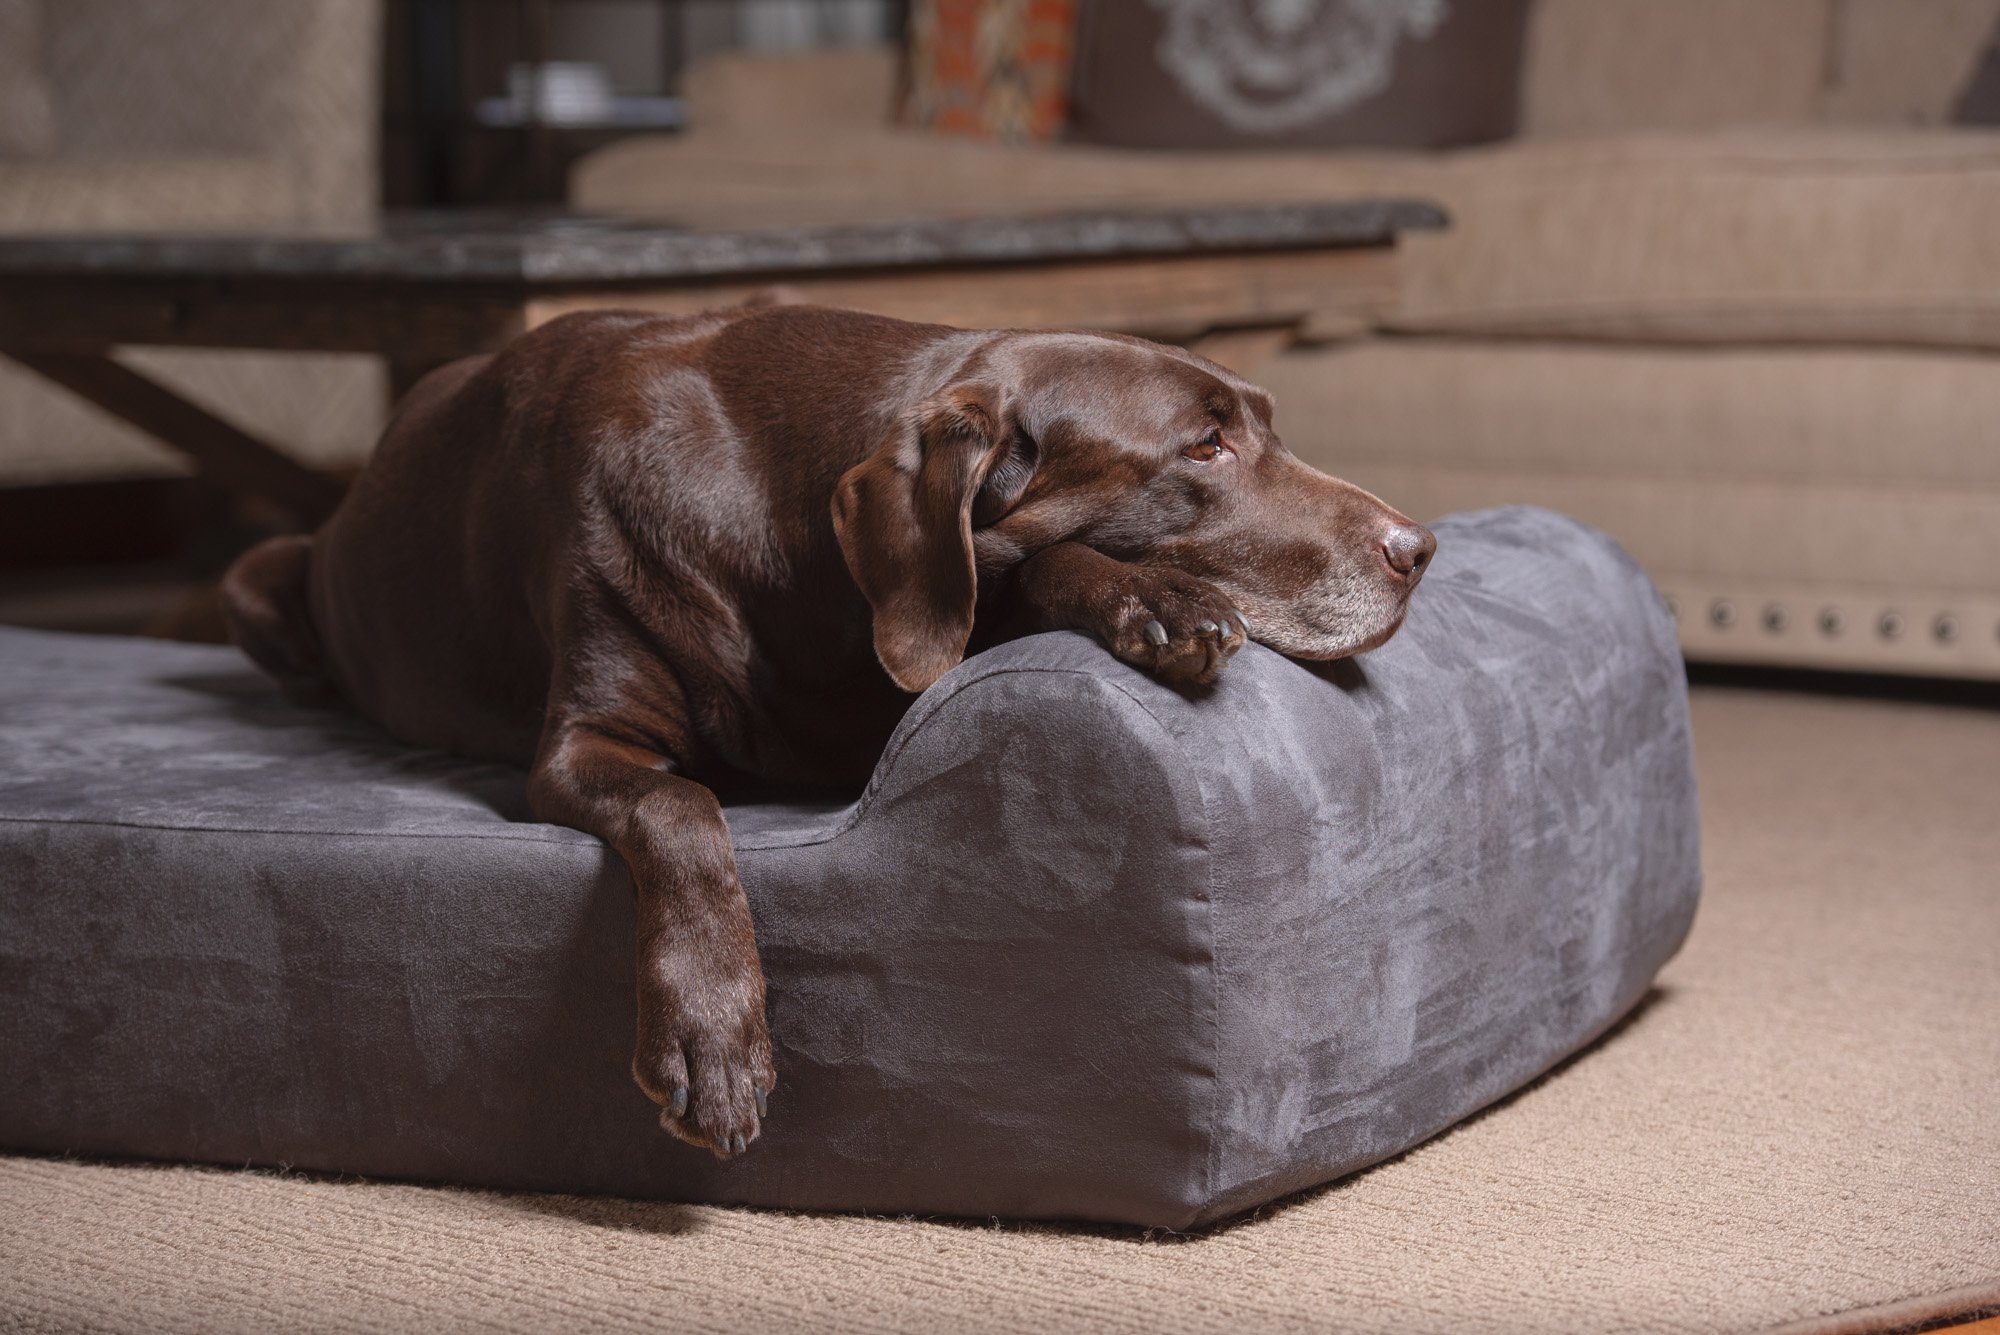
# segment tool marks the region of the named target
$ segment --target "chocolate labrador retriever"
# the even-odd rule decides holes
[[[1081,629],[1128,663],[1190,688],[1210,682],[1248,637],[1301,659],[1335,659],[1379,645],[1396,630],[1435,546],[1431,534],[1362,490],[1306,467],[1279,444],[1269,395],[1198,355],[1132,338],[1074,332],[962,331],[804,305],[671,318],[609,312],[570,316],[430,375],[412,390],[339,510],[316,535],[268,540],[231,568],[223,588],[234,637],[296,697],[340,696],[405,741],[528,764],[536,815],[598,835],[624,855],[637,891],[639,930],[637,1079],[674,1135],[728,1157],[756,1138],[774,1079],[757,948],[718,800],[702,781],[740,773],[776,782],[853,783],[866,777],[911,699],[978,647],[1041,629]]]

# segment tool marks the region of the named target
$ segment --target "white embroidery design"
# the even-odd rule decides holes
[[[1268,133],[1290,129],[1346,109],[1386,89],[1394,77],[1396,46],[1406,33],[1413,41],[1430,39],[1449,15],[1448,0],[1150,0],[1163,13],[1164,29],[1156,52],[1160,64],[1186,94],[1238,132]]]

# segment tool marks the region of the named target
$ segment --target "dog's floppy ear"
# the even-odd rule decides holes
[[[976,586],[972,531],[974,505],[995,466],[1017,454],[1002,420],[998,392],[986,386],[959,385],[923,402],[908,414],[873,455],[843,475],[831,505],[835,529],[848,569],[872,608],[874,645],[881,663],[899,687],[920,693],[961,660],[973,626]],[[1016,486],[1009,477],[1005,505],[1018,498],[1026,478]]]

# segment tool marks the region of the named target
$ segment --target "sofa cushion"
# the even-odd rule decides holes
[[[0,159],[0,232],[180,230],[220,231],[296,230],[301,217],[296,182],[281,163],[251,154],[215,154],[179,156],[60,155],[23,161]]]
[[[1522,1085],[1605,1030],[1640,997],[1690,925],[1700,875],[1684,684],[1668,618],[1644,575],[1603,536],[1547,512],[1510,509],[1440,524],[1440,553],[1402,633],[1358,662],[1313,670],[1251,645],[1203,697],[1183,698],[1072,633],[1029,637],[969,660],[915,701],[859,800],[737,802],[727,812],[767,974],[778,1083],[763,1138],[729,1165],[666,1137],[627,1072],[633,1030],[631,889],[619,857],[584,833],[529,821],[519,772],[398,746],[356,717],[291,709],[230,649],[0,631],[0,1068],[33,1076],[0,1082],[0,1145],[29,1150],[199,1159],[535,1188],[805,1207],[1085,1218],[1185,1228],[1392,1156]]]
[[[681,84],[693,138],[722,134],[799,133],[817,139],[833,133],[881,129],[894,113],[899,53],[891,46],[865,45],[776,52],[724,51],[707,58],[690,68]]]
[[[52,96],[41,61],[41,0],[0,0],[0,158],[39,156],[52,150],[56,140],[56,123]]]
[[[1842,0],[1835,12],[1835,44],[1831,53],[1820,115],[1824,120],[1892,125],[1940,125],[1952,122],[1960,102],[1974,82],[1982,54],[1992,47],[2000,49],[2000,0],[1948,0],[1914,5],[1905,0]]]
[[[326,2],[272,5],[266,0],[54,0],[45,11],[47,58],[64,128],[65,148],[86,153],[135,157],[258,153],[293,148],[287,141],[307,46],[330,37],[319,18]],[[346,0],[346,25],[372,28],[372,0]],[[350,115],[363,113],[358,106],[343,109]]]
[[[1406,295],[1389,323],[1408,332],[1667,338],[1692,341],[1811,340],[2000,348],[2000,185],[2000,134],[1963,130],[1844,130],[1810,127],[1751,132],[1531,140],[1449,154],[1188,152],[1169,155],[1078,146],[1008,147],[878,127],[792,137],[745,133],[633,139],[586,157],[572,176],[572,200],[586,210],[712,227],[851,222],[988,211],[1185,205],[1191,179],[1209,204],[1392,195],[1435,198],[1454,215],[1451,229],[1405,239]]]
[[[1805,122],[1814,119],[1819,107],[1836,0],[1537,0],[1530,38],[1522,122],[1525,135],[1598,135],[1637,130],[1699,129],[1734,125]]]
[[[1422,520],[1485,499],[1557,506],[1611,532],[1657,578],[1754,572],[1773,581],[1916,591],[1978,602],[2000,597],[2000,454],[1990,445],[2000,413],[2000,380],[1988,355],[1912,355],[1877,349],[1770,347],[1699,351],[1643,345],[1449,339],[1384,339],[1290,351],[1263,364],[1256,377],[1278,400],[1277,425],[1289,447],[1309,462],[1369,488]],[[1983,620],[1936,661],[1992,656],[2000,623]]]
[[[1437,164],[1432,192],[1454,215],[1450,232],[1408,238],[1407,291],[1392,326],[1404,331],[1666,339],[1712,342],[1811,341],[2000,348],[2000,229],[1989,224],[2000,208],[2000,134],[1958,130],[1842,130],[1803,128],[1522,143]]]

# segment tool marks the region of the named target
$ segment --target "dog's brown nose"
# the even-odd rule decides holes
[[[1421,525],[1397,524],[1390,528],[1381,545],[1389,567],[1413,586],[1420,578],[1435,551],[1436,543],[1432,533]]]

